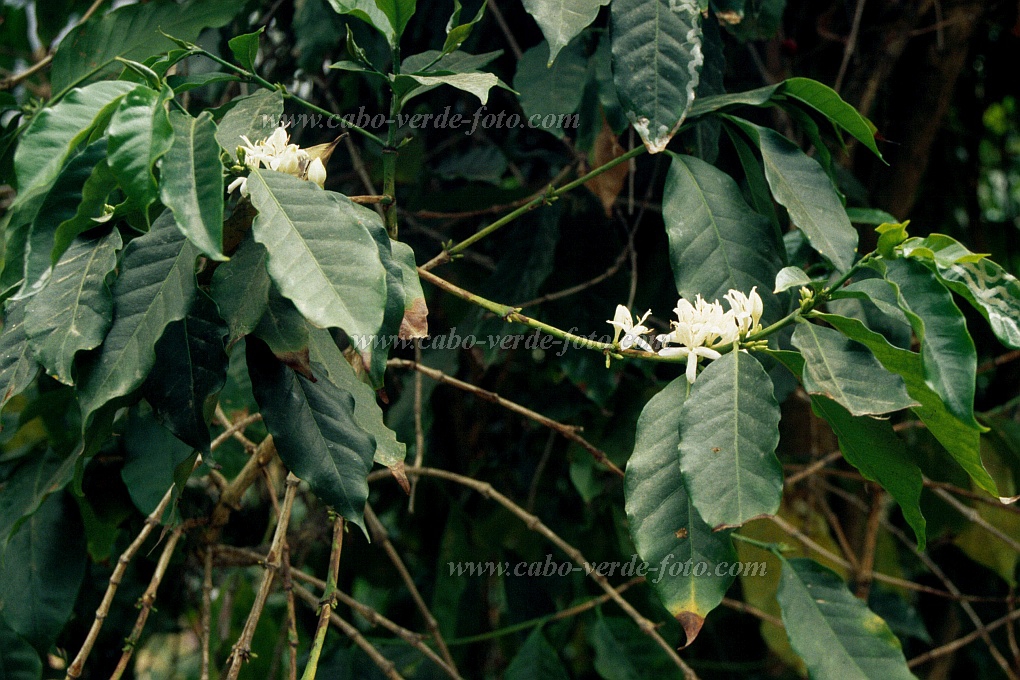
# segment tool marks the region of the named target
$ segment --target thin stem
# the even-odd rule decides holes
[[[203,565],[202,605],[200,616],[201,638],[201,659],[200,680],[209,680],[211,621],[211,595],[213,587],[212,572],[212,564],[213,550],[207,545],[204,556]]]
[[[789,547],[782,544],[764,542],[743,535],[735,532],[731,534],[731,537],[748,544],[772,553],[781,558],[782,558],[782,552]]]
[[[336,586],[343,543],[344,527],[344,518],[338,515],[333,521],[333,537],[326,582],[322,599],[319,603],[319,619],[313,640],[308,662],[302,675],[302,680],[314,680],[317,672],[317,667],[326,635],[332,611],[336,608]]]
[[[399,152],[397,146],[397,122],[401,107],[398,95],[391,86],[390,112],[386,145],[383,149],[382,161],[383,169],[383,193],[389,200],[383,207],[384,216],[387,232],[390,238],[394,240],[398,238],[398,217],[396,201],[395,186],[396,171]],[[399,74],[400,68],[399,48],[395,45],[392,50],[393,64],[392,68],[394,75]]]
[[[618,165],[646,152],[644,145],[640,145],[606,163],[592,170],[586,174],[556,189],[550,186],[547,192],[534,198],[515,210],[485,227],[459,243],[450,247],[422,266],[419,270],[429,270],[448,261],[455,255],[541,205],[549,203],[557,199],[564,194],[578,187],[583,186],[586,182]]]

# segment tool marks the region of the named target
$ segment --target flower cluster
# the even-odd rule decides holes
[[[289,136],[285,130],[285,126],[280,125],[268,139],[254,144],[245,136],[241,135],[244,145],[238,147],[238,154],[248,168],[255,169],[264,167],[311,181],[322,187],[326,178],[326,171],[321,157],[313,157],[304,149],[289,143]],[[238,177],[228,187],[228,193],[238,188],[243,196],[247,196],[246,177]]]
[[[763,301],[753,287],[749,295],[732,289],[724,296],[730,309],[724,311],[722,304],[718,301],[706,302],[699,294],[692,305],[690,301],[680,298],[674,311],[678,319],[671,322],[671,332],[655,336],[660,348],[657,353],[665,357],[679,357],[687,359],[686,378],[692,384],[696,378],[698,362],[703,358],[711,360],[720,358],[719,348],[729,346],[761,330],[760,318],[763,312]],[[621,349],[628,349],[635,346],[650,352],[655,351],[643,336],[652,331],[643,324],[650,314],[650,309],[635,323],[629,310],[622,305],[618,305],[614,319],[608,322],[615,328],[614,344],[618,343]]]

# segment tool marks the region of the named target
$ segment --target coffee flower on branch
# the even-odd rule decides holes
[[[650,333],[652,330],[643,325],[647,317],[652,313],[649,309],[635,324],[629,310],[624,305],[618,305],[613,320],[607,320],[615,329],[613,344],[619,342],[621,349],[628,349],[636,345],[642,349],[650,352],[654,351],[647,341],[641,336]],[[622,341],[619,337],[623,333]]]
[[[292,175],[299,178],[312,181],[322,188],[326,178],[325,165],[320,157],[312,158],[308,151],[288,142],[289,136],[285,130],[285,126],[281,125],[267,139],[253,144],[246,136],[241,135],[244,145],[238,147],[238,154],[248,168],[255,169],[262,167]],[[248,196],[246,185],[247,177],[238,177],[228,187],[228,193],[238,188],[243,196]]]
[[[671,332],[655,336],[660,347],[658,354],[664,357],[678,357],[687,359],[686,378],[691,384],[696,380],[698,364],[702,358],[713,360],[721,357],[719,349],[727,347],[762,329],[760,322],[764,304],[754,287],[748,294],[732,289],[724,297],[730,308],[725,310],[719,301],[707,302],[699,294],[693,302],[680,298],[674,311],[678,319],[671,322]],[[615,319],[609,322],[616,330],[613,343],[618,342],[621,332],[625,334],[619,346],[625,350],[635,345],[647,351],[654,351],[641,336],[650,332],[643,324],[650,312],[641,317],[635,325],[628,310],[621,305],[617,309]]]

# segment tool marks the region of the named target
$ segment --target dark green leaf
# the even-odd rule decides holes
[[[482,1],[475,16],[469,21],[463,24],[458,24],[462,7],[459,0],[454,0],[454,10],[447,25],[447,33],[442,52],[448,54],[458,49],[469,36],[472,31],[474,26],[480,21],[484,14],[486,3]]]
[[[40,652],[46,653],[72,614],[86,568],[86,542],[80,514],[69,495],[57,492],[45,500],[37,512],[30,517],[10,539],[0,567],[0,609],[8,625]]]
[[[150,232],[131,241],[126,248],[120,267],[120,274],[112,288],[114,303],[114,321],[100,350],[79,361],[79,380],[77,389],[84,427],[88,426],[94,413],[102,406],[114,399],[127,395],[142,384],[155,362],[155,346],[168,324],[184,318],[194,299],[196,288],[194,269],[198,252],[175,225],[172,213],[168,209],[153,224]]]
[[[216,83],[225,82],[237,82],[242,79],[235,74],[220,72],[209,72],[207,73],[202,73],[183,75],[172,75],[166,78],[167,84],[177,95],[197,88]]]
[[[218,392],[223,387],[226,377],[228,358],[224,348],[224,338],[229,331],[218,313],[215,303],[204,292],[199,291],[186,317],[169,325],[156,345],[156,362],[142,389],[143,395],[152,406],[157,419],[179,439],[195,449],[207,452],[210,441],[208,425],[212,417]]]
[[[787,0],[746,0],[745,11],[741,20],[735,23],[723,22],[728,31],[740,40],[744,42],[770,39],[776,35],[781,24]]]
[[[241,244],[228,262],[221,264],[213,275],[211,294],[229,328],[229,344],[232,344],[255,329],[266,310],[271,282],[266,266],[266,249],[251,238],[246,238]]]
[[[595,20],[602,6],[609,4],[609,0],[523,0],[524,8],[537,22],[549,47],[547,64],[551,66],[556,59],[560,50],[565,47],[585,28]]]
[[[5,481],[0,499],[0,555],[1,557],[11,536],[22,525],[23,521],[36,512],[42,504],[52,493],[62,490],[72,478],[77,455],[61,456],[51,449],[28,456]]]
[[[408,22],[415,12],[416,6],[416,0],[375,0],[376,5],[386,16],[394,31],[394,39],[392,44],[398,44]]]
[[[748,294],[755,285],[764,293],[771,290],[780,265],[779,245],[767,220],[750,209],[744,201],[736,184],[728,175],[701,160],[689,156],[673,155],[666,181],[663,200],[663,215],[670,246],[670,260],[678,293],[691,301],[699,294],[709,301],[722,298],[731,288]],[[777,319],[782,313],[778,298],[772,295],[763,295],[766,322]]]
[[[173,436],[170,431],[160,425],[145,405],[137,405],[130,410],[123,440],[126,454],[121,476],[137,509],[146,516],[152,513],[175,482],[175,471],[179,465],[190,457],[194,449]]]
[[[237,147],[243,144],[241,137],[245,135],[253,144],[266,139],[278,125],[283,109],[283,95],[277,90],[260,90],[252,95],[236,99],[232,102],[233,106],[223,116],[216,127],[215,137],[220,146],[233,158],[237,158]]]
[[[42,664],[39,654],[0,619],[0,676],[8,680],[39,680],[42,676]]]
[[[782,84],[775,84],[747,91],[713,95],[695,101],[690,110],[689,117],[694,118],[729,107],[746,106],[762,106],[768,103]]]
[[[393,260],[401,270],[401,278],[404,294],[404,312],[399,330],[399,337],[403,339],[428,338],[428,310],[417,269],[415,255],[413,249],[405,243],[394,241],[391,244]]]
[[[875,143],[875,126],[852,106],[841,99],[838,93],[820,82],[807,78],[798,77],[788,79],[782,83],[781,93],[802,102],[822,114],[836,125],[855,137],[878,157],[882,156]]]
[[[810,394],[824,396],[837,402],[855,416],[881,415],[918,405],[908,394],[902,377],[885,369],[866,347],[849,339],[838,331],[807,322],[797,323],[792,338],[792,345],[801,351],[806,362],[803,378],[804,389]]]
[[[328,0],[330,6],[339,14],[349,14],[364,21],[384,35],[391,46],[397,45],[397,35],[387,14],[375,0]],[[408,0],[388,0],[388,2],[408,2]],[[410,3],[413,7],[415,1],[411,0]]]
[[[487,104],[490,89],[500,84],[499,79],[491,73],[477,72],[453,72],[431,71],[421,74],[398,75],[394,77],[394,89],[409,93],[400,97],[401,106],[406,105],[410,99],[434,87],[445,84],[469,93],[477,97],[483,106]]]
[[[138,208],[143,210],[157,198],[158,188],[152,169],[156,161],[167,153],[174,141],[174,132],[167,114],[166,102],[173,97],[173,92],[165,87],[160,93],[142,85],[125,95],[112,117],[108,131],[109,147],[108,165],[127,196],[134,201]]]
[[[962,422],[975,429],[982,431],[974,416],[975,381],[977,362],[975,345],[967,330],[965,320],[949,292],[939,281],[934,273],[915,260],[899,259],[885,262],[885,279],[896,286],[899,305],[907,317],[920,343],[922,364],[926,384],[941,397],[949,411]]]
[[[73,384],[72,367],[75,354],[81,350],[94,349],[102,343],[112,322],[113,310],[112,296],[105,280],[118,264],[116,254],[122,244],[120,233],[115,228],[105,236],[91,239],[80,237],[66,250],[54,269],[47,286],[28,301],[25,331],[38,361],[45,367],[48,374],[65,384]]]
[[[898,503],[907,522],[915,533],[919,550],[924,551],[926,542],[926,522],[920,508],[920,500],[923,484],[921,471],[908,454],[905,443],[898,437],[888,421],[865,417],[855,417],[838,404],[824,397],[817,396],[812,398],[812,407],[815,413],[827,421],[838,438],[840,448],[845,459],[860,471],[865,478],[880,484]]]
[[[170,34],[181,40],[190,42],[197,39],[202,29],[223,26],[240,10],[244,3],[239,0],[228,0],[213,2],[194,0],[183,5],[168,0],[124,6],[102,16],[96,17],[72,30],[61,42],[54,56],[51,74],[52,87],[55,93],[88,79],[121,67],[114,59],[118,56],[139,61],[173,48],[175,43],[161,33]]]
[[[253,170],[247,180],[252,202],[259,211],[253,225],[254,238],[268,250],[267,269],[282,294],[290,299],[310,322],[322,328],[341,328],[352,337],[369,338],[377,333],[382,324],[386,300],[385,271],[379,257],[378,247],[366,223],[379,220],[377,213],[352,203],[345,197],[322,190],[313,183],[269,170]]]
[[[274,438],[275,445],[284,464],[296,475],[307,482],[316,495],[349,521],[364,529],[363,514],[368,495],[367,475],[371,467],[375,448],[375,440],[356,423],[354,416],[355,403],[353,397],[326,380],[313,382],[298,374],[276,359],[265,344],[253,337],[246,340],[247,361],[254,391],[267,428]]]
[[[170,116],[174,136],[173,143],[162,162],[160,181],[160,199],[173,213],[177,225],[185,236],[204,254],[215,260],[227,260],[222,253],[223,241],[223,168],[215,138],[216,127],[210,114],[206,111],[196,118],[174,111]]]
[[[528,637],[507,668],[504,676],[506,680],[534,680],[538,678],[553,680],[567,680],[569,677],[555,649],[551,646],[542,633],[540,628],[535,628]]]
[[[892,223],[897,221],[895,217],[889,213],[882,210],[869,208],[851,208],[846,209],[847,214],[852,223],[860,224],[877,225],[884,223]]]
[[[876,678],[894,680],[915,678],[909,670],[899,641],[882,619],[868,609],[866,605],[855,597],[836,573],[809,558],[784,559],[777,598],[782,608],[782,616],[792,647],[805,662],[812,677],[848,680],[872,680]]]
[[[265,312],[254,330],[254,334],[266,343],[277,357],[306,352],[309,346],[308,327],[304,318],[291,301],[281,295],[275,286],[271,286],[268,296],[268,302]]]
[[[727,124],[724,128],[738,155],[746,180],[752,206],[756,212],[768,218],[771,223],[776,236],[781,237],[783,232],[762,163],[749,144],[733,125]],[[785,264],[789,259],[785,246],[779,250]]]
[[[693,103],[703,60],[702,54],[701,17],[697,4],[690,0],[615,0],[612,5],[612,43],[614,66],[614,81],[630,121],[651,153],[661,152],[681,125]]]
[[[391,240],[381,222],[370,221],[366,223],[377,244],[379,257],[386,271],[386,287],[387,297],[382,326],[377,335],[378,342],[373,342],[367,346],[363,343],[358,349],[364,363],[368,371],[368,379],[375,388],[383,388],[383,377],[390,350],[401,329],[405,310],[405,292],[403,284],[403,269],[393,256],[393,246],[396,242]]]
[[[550,45],[544,41],[526,52],[519,61],[513,83],[514,87],[520,94],[520,102],[526,117],[537,120],[552,115],[558,118],[576,112],[581,102],[587,75],[588,66],[581,41],[577,41],[566,48],[554,65],[548,57]],[[548,131],[559,136],[564,135],[561,127],[546,127]]]
[[[828,176],[816,160],[809,157],[790,141],[771,129],[760,127],[739,119],[730,118],[759,143],[764,163],[766,177],[777,202],[786,207],[794,224],[803,231],[811,243],[812,247],[832,263],[838,271],[846,271],[853,263],[857,247],[858,236],[847,216],[836,190]]]
[[[243,66],[250,71],[254,71],[255,61],[259,48],[259,37],[265,29],[265,26],[261,26],[257,31],[250,33],[237,36],[228,40],[228,46],[231,50],[236,60]]]
[[[653,677],[670,677],[676,673],[676,668],[672,662],[650,637],[643,633],[631,620],[620,617],[605,617],[600,614],[590,629],[588,639],[595,651],[594,666],[600,677],[606,680],[642,680]]]
[[[713,566],[737,560],[728,531],[715,532],[701,519],[685,489],[677,453],[680,442],[681,411],[691,386],[682,375],[670,383],[646,404],[638,420],[633,453],[626,466],[624,493],[631,537],[642,561],[660,570],[647,576],[665,607],[681,624],[685,631],[687,646],[693,642],[709,612],[718,606],[735,577],[715,575]],[[672,575],[666,570],[689,560],[694,564],[705,563],[709,565],[708,574],[696,576],[689,571]]]
[[[831,325],[848,337],[868,347],[884,367],[904,378],[908,394],[922,405],[912,409],[924,423],[928,429],[977,484],[994,495],[999,496],[995,483],[982,464],[980,453],[980,432],[960,420],[951,413],[941,398],[926,384],[921,356],[916,353],[893,346],[881,335],[871,330],[858,320],[831,314],[815,314],[816,317]]]
[[[780,417],[779,406],[774,397],[772,383],[761,364],[746,352],[733,351],[710,363],[695,382],[680,414],[680,465],[685,486],[697,511],[710,526],[738,526],[760,515],[773,514],[778,510],[782,495],[783,473],[775,452],[779,439],[778,425]]]
[[[39,366],[32,353],[25,329],[26,301],[10,301],[6,306],[2,330],[0,330],[0,412],[4,408],[11,398],[19,394],[29,386],[39,371]]]

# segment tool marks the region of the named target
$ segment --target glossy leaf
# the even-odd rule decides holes
[[[8,680],[37,680],[42,677],[42,664],[39,654],[26,642],[15,633],[4,621],[0,620],[0,676]]]
[[[283,111],[283,95],[277,90],[259,90],[254,94],[236,99],[232,102],[233,106],[226,112],[216,126],[215,137],[221,148],[228,153],[231,158],[237,159],[237,147],[243,145],[242,135],[246,137],[254,144],[269,137],[278,125]]]
[[[726,174],[701,160],[688,156],[672,155],[663,196],[663,215],[670,246],[670,260],[678,292],[691,301],[699,294],[709,301],[719,299],[731,288],[747,293],[756,285],[761,292],[770,291],[780,266],[779,245],[767,220],[751,210],[745,202],[736,183]],[[782,312],[777,297],[763,294],[765,323],[778,319]]]
[[[482,1],[475,16],[468,22],[459,24],[462,7],[459,0],[454,0],[454,10],[447,24],[447,34],[442,51],[445,55],[451,53],[459,48],[470,35],[475,25],[481,20],[484,15],[486,3]]]
[[[792,345],[800,350],[806,363],[802,379],[805,390],[810,394],[824,396],[837,402],[855,416],[886,414],[919,404],[908,395],[902,377],[885,369],[866,347],[848,339],[838,331],[806,322],[797,324],[792,337]]]
[[[936,276],[919,262],[907,259],[885,261],[885,279],[896,286],[899,305],[907,317],[920,343],[922,364],[927,385],[941,397],[949,411],[962,422],[975,429],[983,430],[974,417],[974,406],[977,359],[975,345],[967,330],[965,319],[953,300],[952,295],[938,280]]]
[[[166,102],[173,97],[173,92],[168,89],[159,92],[141,85],[125,95],[112,117],[108,131],[109,147],[108,165],[127,196],[140,208],[144,209],[155,200],[158,194],[158,188],[152,169],[156,161],[168,152],[174,140],[174,132],[167,113]]]
[[[788,266],[779,271],[776,277],[774,293],[778,293],[783,292],[792,288],[810,287],[812,282],[809,276],[803,270],[798,267],[792,266]]]
[[[193,447],[179,440],[157,422],[150,410],[142,404],[134,407],[129,411],[124,437],[125,460],[120,474],[136,507],[143,515],[149,515],[155,510],[166,493],[175,482],[175,469],[192,455]]]
[[[532,631],[514,657],[507,668],[504,676],[506,680],[534,680],[538,678],[553,680],[567,680],[569,676],[556,651],[545,638],[539,626]]]
[[[770,129],[757,126],[739,119],[732,119],[759,144],[764,163],[766,178],[777,202],[786,207],[792,221],[807,237],[813,248],[827,259],[841,272],[852,267],[859,237],[850,222],[832,182],[817,161],[809,157],[782,135]]]
[[[44,109],[35,116],[23,134],[14,157],[14,165],[18,180],[19,202],[23,202],[32,192],[53,182],[71,150],[84,140],[103,110],[135,87],[133,83],[121,81],[105,81],[71,91],[55,105]]]
[[[746,106],[760,106],[767,105],[782,84],[775,84],[747,91],[728,93],[709,96],[695,101],[689,113],[689,118],[694,118],[731,107]]]
[[[788,79],[782,83],[781,89],[782,93],[807,105],[823,115],[834,124],[854,137],[880,158],[883,158],[875,143],[875,126],[853,107],[842,99],[837,92],[820,82],[807,78],[798,77]]]
[[[229,261],[218,266],[212,278],[211,294],[217,305],[221,316],[228,323],[230,345],[255,329],[266,310],[271,282],[266,266],[267,253],[264,247],[250,238],[243,241]]]
[[[106,280],[117,264],[117,252],[122,246],[120,232],[114,229],[104,236],[96,238],[78,237],[64,253],[55,267],[46,287],[28,300],[25,329],[30,344],[36,357],[50,375],[65,384],[73,384],[72,365],[77,352],[96,348],[102,343],[111,324],[113,313],[113,299]]]
[[[257,31],[250,33],[237,36],[229,40],[228,45],[236,60],[243,66],[250,71],[254,71],[255,63],[259,48],[259,36],[265,31],[265,26],[261,26]]]
[[[700,11],[696,0],[615,0],[612,4],[611,25],[615,83],[628,118],[651,154],[661,152],[679,128],[693,103],[703,61]]]
[[[396,45],[397,37],[389,18],[381,6],[374,0],[328,0],[330,6],[339,14],[349,14],[364,21],[384,35],[391,46]],[[407,2],[407,0],[386,0],[390,2]]]
[[[368,337],[375,335],[381,327],[386,300],[385,271],[380,261],[377,246],[365,222],[379,219],[375,213],[356,206],[344,197],[321,190],[313,183],[268,170],[253,170],[247,180],[252,202],[259,211],[253,225],[254,238],[265,247],[269,254],[267,265],[270,275],[283,295],[291,299],[309,321],[322,328],[341,328],[351,336]],[[334,245],[339,241],[345,243],[342,249]]]
[[[587,76],[588,64],[581,41],[574,43],[566,48],[555,63],[549,63],[549,43],[543,41],[526,52],[518,62],[513,84],[520,95],[521,106],[527,118],[537,120],[546,116],[564,116],[577,111],[580,106]],[[549,127],[544,129],[558,136],[564,135],[560,127]]]
[[[869,680],[876,678],[894,680],[915,678],[909,670],[899,641],[883,620],[871,611],[849,591],[841,577],[811,559],[797,558],[784,561],[777,598],[782,608],[782,618],[794,650],[803,658],[812,677],[852,680]]]
[[[119,276],[113,285],[114,315],[113,323],[101,348],[96,352],[79,359],[79,378],[77,390],[84,426],[88,426],[94,413],[101,407],[114,399],[127,395],[141,385],[155,363],[155,345],[169,324],[184,318],[195,296],[196,288],[194,269],[198,251],[181,233],[175,224],[172,213],[168,209],[154,222],[149,233],[130,241],[121,260]]]
[[[685,488],[677,453],[680,442],[681,411],[690,386],[684,376],[675,379],[647,402],[638,419],[633,453],[626,466],[624,493],[631,537],[642,561],[660,570],[647,578],[665,607],[680,623],[686,634],[685,646],[691,644],[698,634],[708,613],[718,606],[735,577],[727,575],[716,576],[712,566],[735,561],[736,555],[728,531],[716,532],[697,513]],[[709,571],[703,575],[684,574],[670,575],[667,569],[688,562],[709,564]]]
[[[4,315],[2,330],[0,330],[0,391],[0,412],[12,398],[19,394],[29,386],[39,371],[39,366],[34,357],[28,341],[25,328],[26,306],[25,301],[12,301],[7,303]]]
[[[855,417],[837,403],[821,396],[812,397],[812,407],[815,413],[826,420],[836,434],[843,457],[867,479],[879,483],[898,503],[905,519],[914,532],[919,550],[924,550],[926,543],[926,522],[919,505],[923,484],[921,471],[908,454],[905,443],[897,436],[889,421],[866,417]]]
[[[738,526],[758,516],[775,513],[781,501],[783,482],[782,469],[774,453],[779,440],[778,424],[780,417],[779,406],[774,397],[772,383],[761,364],[746,352],[733,351],[710,363],[699,376],[681,410],[679,457],[685,486],[697,511],[711,527]]]
[[[0,608],[7,625],[39,651],[46,653],[72,614],[86,568],[86,541],[80,515],[72,499],[65,493],[56,493],[48,498],[10,539],[0,565]]]
[[[354,398],[327,380],[313,382],[298,374],[276,359],[266,345],[257,339],[249,338],[246,342],[247,361],[254,393],[267,428],[274,438],[275,445],[284,464],[296,475],[308,483],[316,495],[349,521],[363,528],[363,514],[368,495],[367,475],[371,467],[375,448],[375,440],[356,423],[354,416]]]
[[[224,339],[228,332],[226,325],[220,317],[215,304],[204,292],[199,291],[187,315],[181,320],[169,324],[155,347],[156,361],[142,388],[143,395],[152,407],[156,417],[171,433],[194,449],[207,452],[210,441],[208,425],[211,420],[215,406],[216,396],[225,383],[228,360],[224,347]]]
[[[921,356],[916,353],[893,346],[880,334],[871,330],[858,320],[837,315],[816,313],[815,316],[832,326],[851,339],[866,345],[885,368],[903,377],[909,395],[922,405],[912,409],[925,424],[928,429],[977,484],[994,495],[998,495],[995,483],[983,466],[980,454],[980,432],[959,419],[950,412],[940,396],[926,384]]]
[[[172,145],[162,162],[160,184],[160,199],[173,213],[175,222],[185,236],[205,255],[215,260],[227,260],[223,253],[223,168],[215,138],[216,127],[209,112],[204,112],[196,118],[175,111],[170,116],[174,136]]]
[[[386,16],[394,31],[394,45],[398,44],[408,22],[415,12],[416,6],[416,0],[375,0],[376,5]]]
[[[565,47],[584,29],[594,21],[602,6],[609,4],[609,0],[523,0],[524,8],[537,22],[549,47],[547,65],[552,66],[560,50]]]
[[[424,86],[430,88],[441,85],[448,85],[469,93],[477,97],[483,106],[487,104],[490,89],[499,84],[499,79],[491,73],[477,72],[460,73],[436,71],[423,74],[415,74],[399,75],[394,78],[394,86],[410,93],[401,98],[401,103],[405,104],[413,97],[424,92],[417,85]]]
[[[228,0],[213,2],[193,0],[183,5],[167,0],[142,4],[123,6],[107,14],[96,17],[69,32],[60,43],[53,59],[51,81],[54,92],[120,68],[116,56],[143,62],[150,56],[171,50],[176,44],[163,33],[188,42],[196,41],[202,29],[219,27],[231,20],[244,4],[241,0]]]

